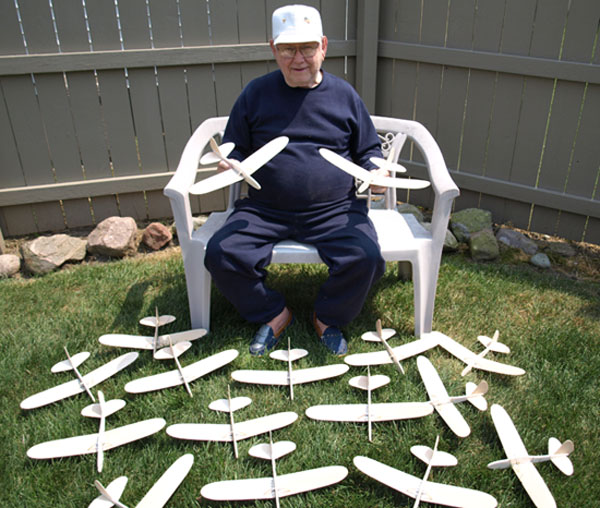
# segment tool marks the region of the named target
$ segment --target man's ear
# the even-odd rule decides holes
[[[276,55],[276,49],[273,38],[269,42],[274,58]]]
[[[325,57],[327,50],[328,44],[328,40],[326,36],[323,36],[322,39],[321,43],[321,47],[323,52],[323,56]]]

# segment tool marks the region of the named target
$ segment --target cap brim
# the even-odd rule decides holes
[[[306,33],[297,33],[299,34],[291,33],[284,33],[277,37],[274,41],[274,45],[283,44],[292,44],[301,43],[314,42],[321,43],[323,37],[316,35],[312,37],[306,35]]]

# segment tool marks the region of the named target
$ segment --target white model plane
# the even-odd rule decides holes
[[[491,351],[506,354],[510,353],[510,348],[504,344],[498,341],[499,337],[499,331],[496,330],[492,338],[485,336],[478,336],[478,341],[484,345],[484,350],[478,354],[475,358],[471,359],[461,373],[461,376],[464,376],[471,371],[474,366]]]
[[[158,349],[169,346],[169,338],[165,335],[159,335],[159,328],[176,320],[175,316],[169,315],[159,315],[156,307],[156,315],[142,318],[139,323],[154,329],[154,333],[153,337],[135,335],[121,334],[104,334],[98,339],[101,344],[113,347],[117,347],[148,350],[152,350],[154,355]],[[169,335],[171,341],[174,345],[180,342],[186,341],[189,342],[202,337],[208,332],[204,329],[195,329],[174,333]]]
[[[33,459],[49,459],[67,457],[102,452],[112,449],[149,436],[161,430],[167,422],[161,418],[153,418],[118,427],[104,432],[101,441],[99,437],[99,433],[76,436],[40,443],[28,449],[26,454]]]
[[[274,157],[284,149],[290,139],[284,136],[280,136],[272,140],[256,151],[242,162],[226,158],[235,146],[233,143],[227,143],[219,147],[212,137],[210,141],[212,152],[204,155],[200,160],[200,164],[210,164],[222,161],[226,162],[232,168],[200,181],[191,186],[189,192],[196,195],[209,193],[220,188],[226,187],[243,179],[251,186],[260,191],[260,185],[251,175]]]
[[[213,401],[208,407],[212,410],[229,413],[230,419],[230,424],[197,424],[187,423],[170,425],[166,430],[167,434],[173,438],[186,440],[205,441],[233,442],[234,456],[238,458],[237,442],[242,440],[285,427],[293,423],[299,416],[294,412],[284,412],[273,414],[242,422],[235,422],[233,412],[251,404],[252,400],[247,397],[238,397],[231,399],[229,387],[228,388],[228,398]]]
[[[340,169],[363,182],[358,189],[359,193],[364,192],[368,187],[372,185],[397,188],[412,189],[422,189],[430,186],[430,182],[423,180],[382,176],[374,174],[355,164],[349,160],[330,150],[322,147],[319,152],[326,160]]]
[[[487,410],[487,403],[484,396],[488,389],[487,383],[483,381],[477,386],[473,383],[467,383],[465,396],[450,397],[440,377],[435,368],[427,358],[423,356],[418,356],[417,361],[418,369],[430,399],[430,403],[454,433],[460,437],[467,437],[470,433],[470,427],[464,418],[455,406],[456,403],[467,401],[471,402],[475,407],[481,411]]]
[[[199,378],[222,367],[231,362],[239,355],[238,351],[233,349],[220,352],[209,357],[200,360],[183,368],[176,357],[189,347],[186,342],[180,342],[175,346],[171,343],[168,348],[163,348],[163,353],[157,352],[158,358],[172,359],[176,361],[177,369],[166,372],[137,379],[126,384],[124,388],[127,393],[143,393],[184,385],[191,397],[191,391],[189,384]]]
[[[288,441],[273,442],[271,437],[269,443],[265,443],[254,446],[248,451],[251,456],[271,461],[273,477],[223,481],[207,484],[201,490],[201,496],[207,499],[218,501],[233,501],[274,499],[277,508],[280,506],[279,502],[281,498],[322,488],[342,481],[348,475],[348,470],[343,466],[329,466],[281,475],[277,474],[275,461],[297,449],[295,443]]]
[[[433,413],[433,407],[427,402],[377,403],[373,404],[371,400],[371,391],[390,383],[390,377],[383,375],[371,376],[369,367],[367,376],[358,376],[350,379],[349,384],[354,387],[367,391],[367,404],[351,404],[319,405],[306,408],[305,415],[312,419],[325,421],[346,422],[366,422],[368,426],[368,439],[372,443],[372,422],[390,421],[423,417]]]
[[[401,361],[416,356],[437,346],[438,342],[436,336],[429,334],[423,334],[427,336],[391,349],[392,353],[396,360]],[[378,351],[348,355],[344,360],[348,365],[355,366],[369,366],[395,363],[389,351],[384,351]],[[385,328],[382,332],[384,337],[386,336]]]
[[[78,368],[85,359],[89,357],[89,353],[85,352],[79,353],[71,357],[65,347],[67,359],[58,363],[51,368],[52,372],[60,372],[73,370],[77,378],[57,386],[48,389],[31,396],[23,400],[20,405],[21,409],[31,409],[38,408],[80,393],[86,392],[95,403],[95,398],[91,392],[91,388],[99,384],[125,368],[135,361],[138,356],[138,352],[133,352],[125,354],[107,363],[85,375],[81,375]]]
[[[162,508],[167,502],[188,474],[194,462],[194,458],[192,454],[185,454],[178,459],[170,466],[136,506],[136,508]],[[128,508],[124,504],[120,502],[120,498],[126,486],[128,480],[126,476],[121,476],[105,487],[97,480],[94,483],[100,494],[87,508],[109,508],[113,506],[117,506],[117,508]]]
[[[491,415],[500,440],[508,458],[493,462],[486,466],[491,469],[499,469],[512,468],[536,507],[541,508],[549,508],[556,507],[556,503],[546,483],[536,468],[535,463],[550,461],[558,467],[560,471],[569,476],[573,474],[573,465],[568,456],[574,449],[573,441],[568,440],[562,443],[556,438],[550,438],[548,445],[549,451],[547,455],[536,456],[529,455],[523,442],[511,418],[502,406],[495,404],[491,406]]]
[[[287,371],[263,370],[235,370],[231,375],[234,380],[244,383],[270,385],[288,386],[290,390],[290,397],[293,401],[294,394],[293,389],[294,385],[314,382],[339,376],[347,372],[349,369],[348,365],[342,364],[327,365],[317,367],[292,370],[292,362],[308,355],[307,351],[303,349],[291,349],[288,339],[288,350],[277,350],[270,353],[271,358],[286,362],[288,366]]]
[[[430,447],[420,445],[411,447],[411,453],[428,465],[423,478],[419,478],[386,465],[368,457],[358,456],[353,459],[355,466],[366,475],[387,486],[410,497],[415,499],[414,508],[418,507],[422,501],[428,503],[463,508],[495,508],[498,503],[494,497],[484,492],[462,487],[446,484],[435,483],[428,480],[429,475],[432,467],[448,467],[457,465],[457,459],[451,454],[437,450],[439,435],[432,450]]]
[[[501,363],[496,361],[485,358],[474,353],[450,337],[440,332],[434,331],[423,335],[424,338],[428,338],[434,341],[449,353],[454,356],[473,369],[478,369],[500,374],[516,376],[525,374],[524,370],[518,367]]]
[[[98,401],[100,402],[85,407],[81,412],[84,417],[99,418],[99,430],[97,436],[97,470],[100,474],[102,471],[104,458],[103,443],[105,432],[105,422],[107,417],[115,413],[121,409],[126,405],[126,402],[120,399],[116,399],[105,401],[103,392],[99,390],[98,393]]]
[[[401,374],[405,374],[404,370],[394,351],[386,341],[395,334],[395,330],[389,328],[383,329],[382,326],[381,319],[376,320],[376,331],[365,332],[361,337],[364,340],[370,342],[379,342],[383,344],[390,358]]]

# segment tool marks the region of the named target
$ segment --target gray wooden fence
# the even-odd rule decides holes
[[[274,68],[268,44],[271,11],[288,2],[267,0],[0,0],[0,229],[8,236],[89,226],[111,215],[129,215],[139,220],[171,217],[170,207],[162,192],[193,129],[209,116],[226,115],[246,82]],[[330,44],[325,68],[353,83],[373,113],[415,119],[425,124],[436,137],[461,192],[456,209],[477,205],[491,210],[496,221],[600,244],[600,52],[598,46],[600,7],[598,0],[324,0],[304,2],[320,8]],[[195,201],[195,212],[224,208],[224,193],[219,192]],[[427,191],[399,198],[427,206],[431,198]],[[417,175],[424,170],[408,146],[404,158]]]

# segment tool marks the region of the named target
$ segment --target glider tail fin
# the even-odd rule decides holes
[[[574,451],[574,445],[572,441],[568,440],[561,444],[559,440],[551,437],[548,444],[549,453],[552,463],[564,474],[569,476],[573,474],[574,470],[572,462],[567,456]]]
[[[489,387],[487,382],[483,380],[476,386],[472,383],[467,383],[466,394],[469,402],[481,411],[485,411],[487,408],[487,402],[484,396],[487,392]]]

